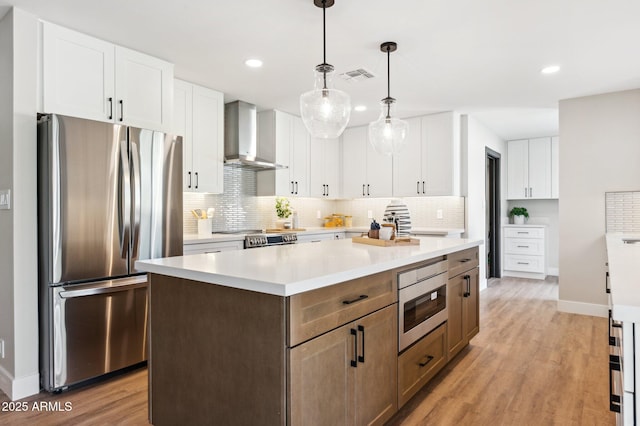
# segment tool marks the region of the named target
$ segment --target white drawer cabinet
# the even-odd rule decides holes
[[[546,276],[546,248],[545,227],[532,225],[524,226],[511,226],[503,227],[504,244],[503,245],[503,276],[512,276],[525,278],[544,279]]]
[[[223,251],[236,250],[240,250],[244,248],[244,240],[235,240],[231,241],[214,242],[204,243],[200,243],[184,244],[183,249],[183,254],[186,255],[194,254],[213,253],[217,253]]]

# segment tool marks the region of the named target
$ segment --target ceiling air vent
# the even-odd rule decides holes
[[[358,69],[354,70],[343,73],[339,75],[343,80],[353,83],[362,81],[370,79],[375,77],[375,75],[369,71],[363,68]]]

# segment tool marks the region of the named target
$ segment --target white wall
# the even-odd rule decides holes
[[[467,197],[467,231],[465,237],[475,239],[481,239],[484,243],[479,247],[480,263],[480,289],[486,288],[486,244],[485,246],[487,232],[486,225],[486,204],[485,199],[486,177],[486,147],[490,148],[501,155],[501,217],[505,217],[507,204],[506,199],[506,143],[483,124],[472,116],[463,115],[461,119],[462,135],[461,141],[462,145],[463,176],[462,183],[462,194]]]
[[[560,244],[559,265],[560,269],[558,310],[607,317],[607,299],[604,289],[606,251],[604,235],[605,231],[605,192],[640,190],[640,89],[634,90],[566,100],[560,102],[560,191],[559,214]]]
[[[0,325],[0,338],[5,339],[5,358],[0,360],[0,389],[12,399],[19,399],[39,392],[37,283],[36,150],[37,21],[36,17],[14,8],[0,22],[0,140],[0,188],[11,189],[12,201],[11,210],[0,212]]]

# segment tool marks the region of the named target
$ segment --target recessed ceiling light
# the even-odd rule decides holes
[[[543,68],[541,71],[542,74],[552,74],[556,73],[560,70],[560,66],[556,65],[553,65]]]
[[[245,65],[252,68],[257,68],[262,67],[263,63],[261,60],[257,59],[249,59],[245,61]]]
[[[362,112],[367,110],[367,107],[364,105],[358,105],[354,107],[354,110],[358,112]]]

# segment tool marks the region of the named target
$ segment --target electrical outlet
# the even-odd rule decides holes
[[[373,217],[372,210],[368,210],[367,213],[367,217],[370,219],[374,218]]]
[[[443,210],[441,209],[437,209],[436,213],[437,217],[437,219],[443,219]]]
[[[3,359],[5,358],[5,343],[4,339],[0,339],[0,358]]]
[[[322,215],[321,217],[321,211],[319,210],[318,209],[316,215],[317,219],[321,219]]]
[[[11,197],[11,191],[10,189],[6,189],[4,190],[0,190],[0,210],[5,209],[3,210],[8,210],[10,209],[11,201],[10,203]]]

